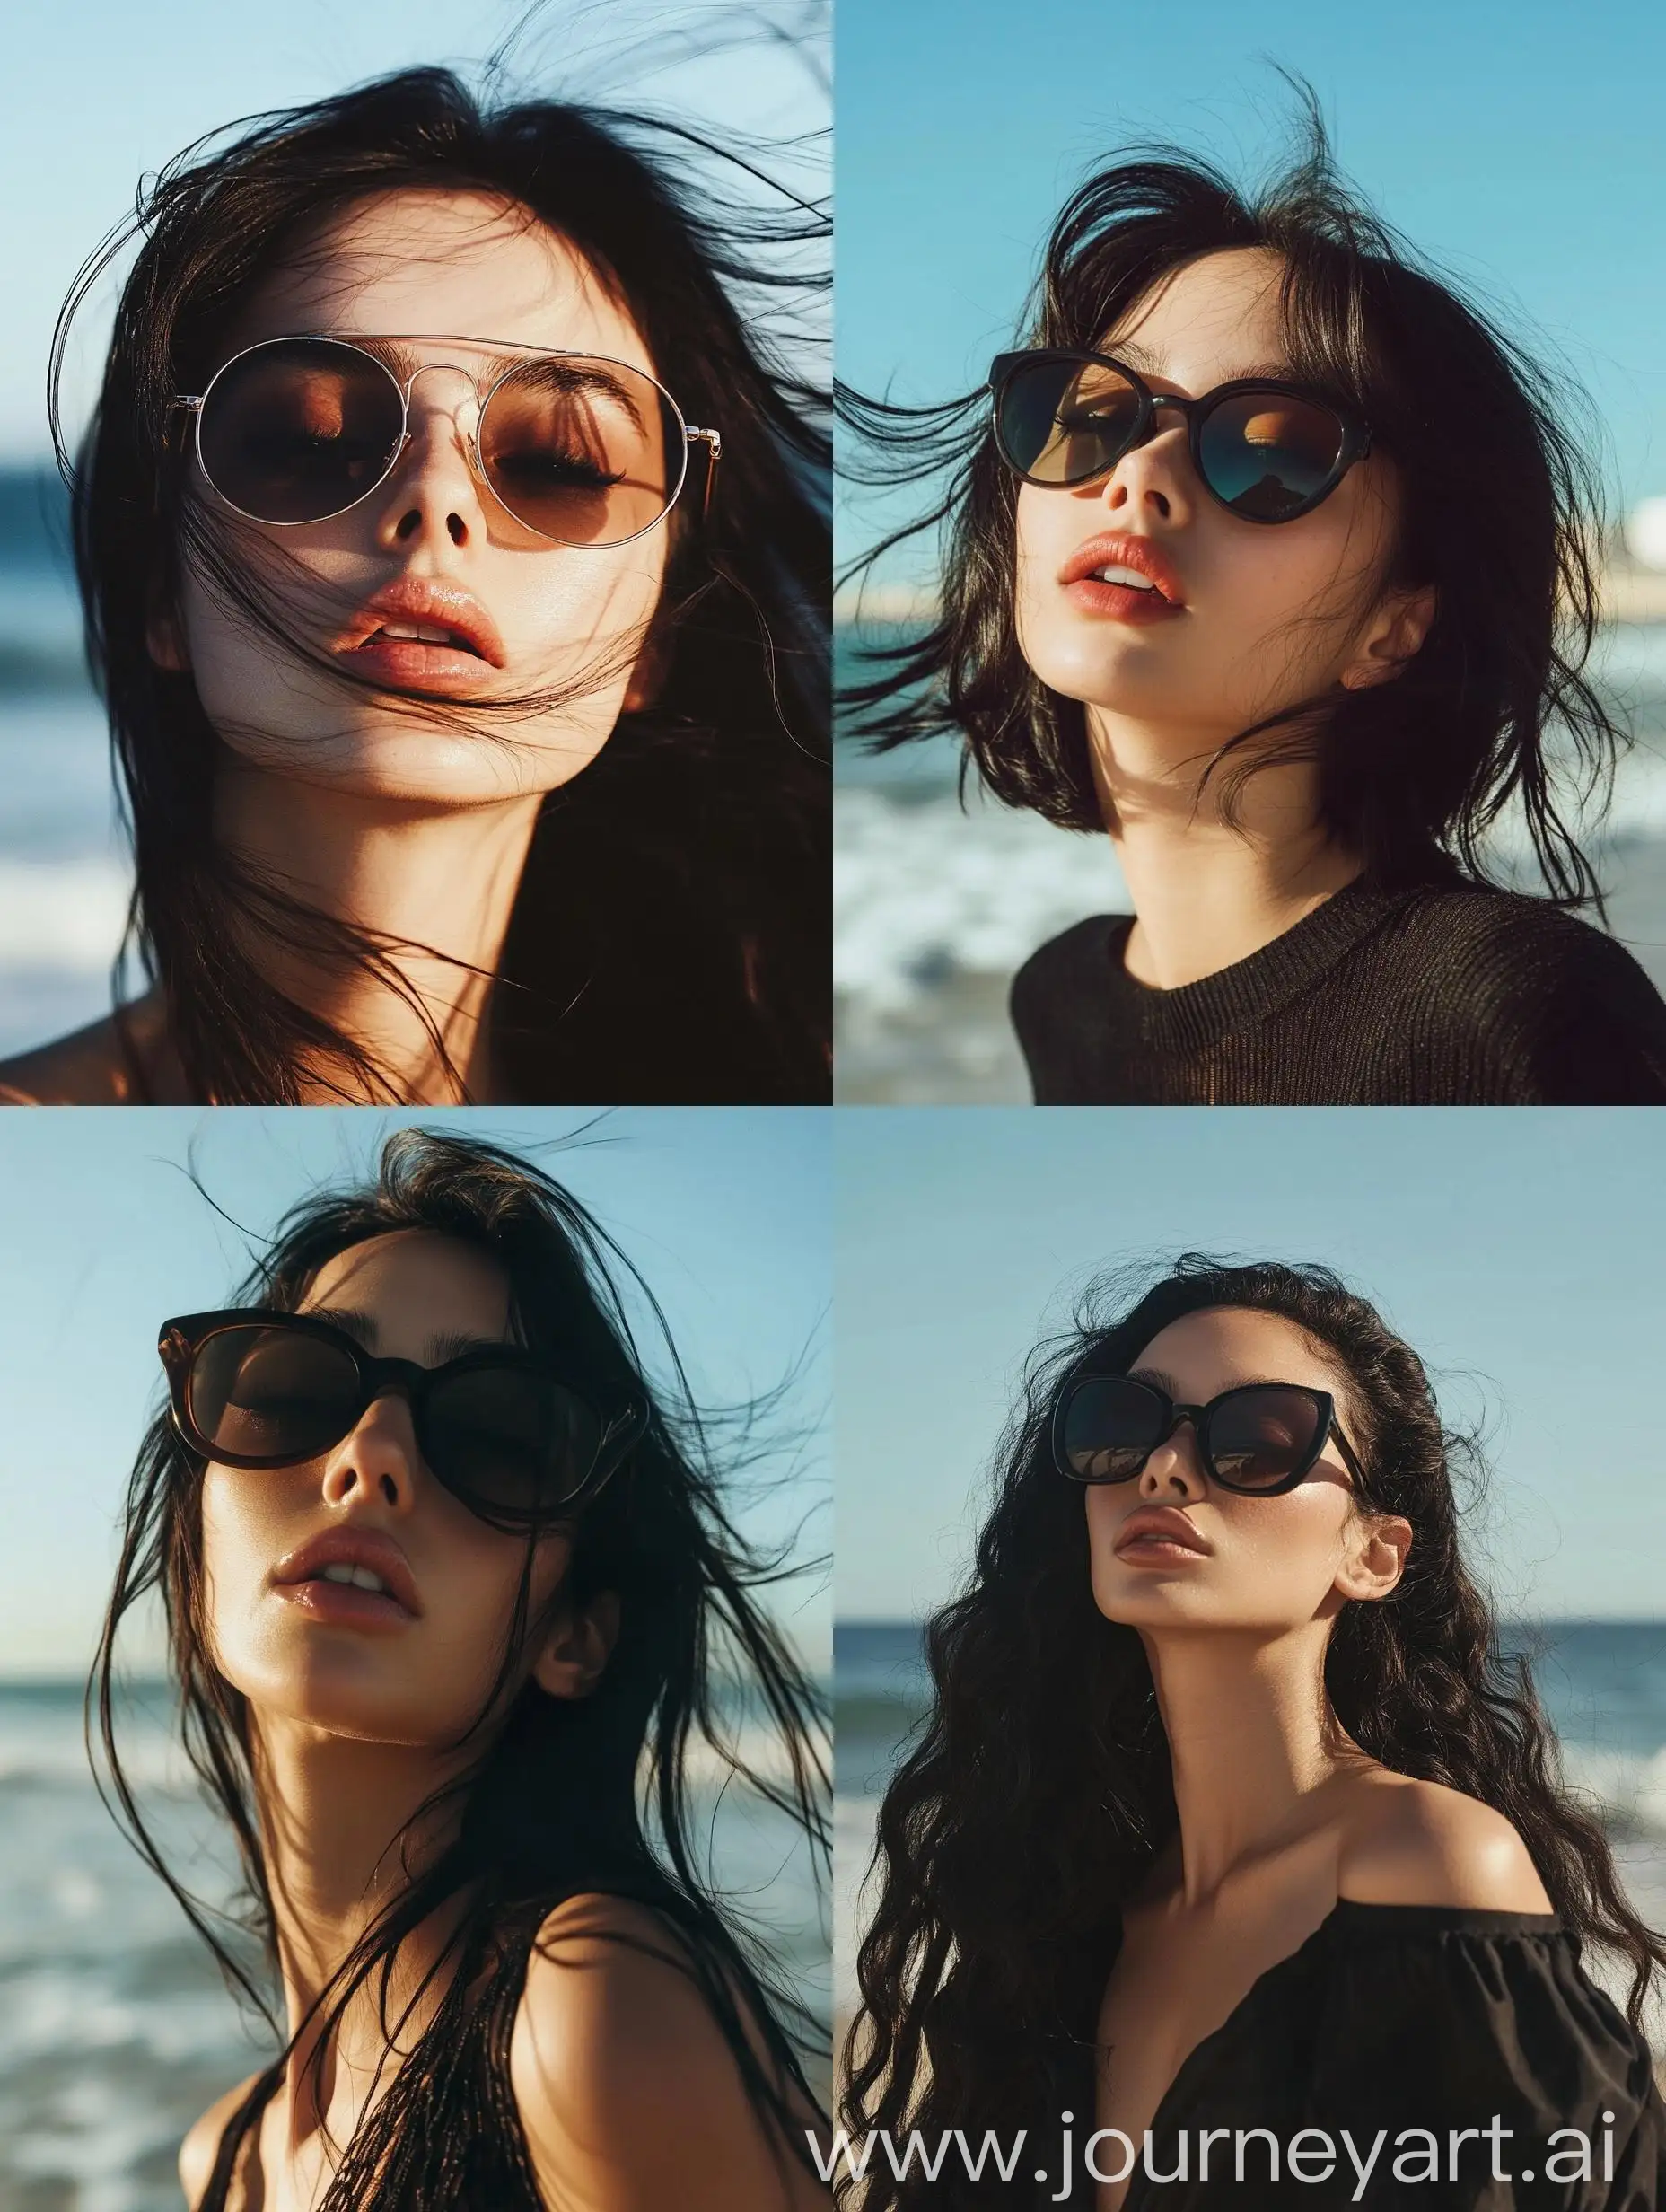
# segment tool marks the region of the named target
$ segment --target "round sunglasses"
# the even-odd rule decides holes
[[[431,1369],[406,1360],[373,1357],[346,1330],[311,1315],[246,1308],[176,1317],[162,1325],[158,1349],[168,1376],[173,1426],[188,1447],[209,1460],[241,1470],[273,1470],[316,1459],[346,1437],[375,1399],[392,1390],[406,1397],[422,1459],[441,1484],[482,1520],[518,1531],[547,1522],[599,1488],[646,1428],[648,1408],[639,1398],[609,1414],[581,1383],[560,1376],[539,1356],[510,1346],[482,1346]]]
[[[350,341],[320,334],[267,338],[232,356],[215,371],[201,395],[177,395],[170,406],[193,414],[196,455],[203,475],[220,499],[248,519],[285,527],[327,520],[350,510],[387,480],[409,440],[410,394],[418,378],[442,367],[457,369],[472,381],[478,410],[469,443],[473,468],[507,513],[534,533],[574,548],[627,543],[662,520],[684,487],[690,446],[704,443],[707,454],[703,513],[709,507],[722,447],[718,432],[688,426],[667,390],[644,370],[609,358],[469,338],[421,335]],[[491,358],[480,376],[453,362],[418,362],[408,348],[418,346],[486,352]]]
[[[1153,392],[1136,371],[1105,355],[1073,349],[1037,349],[998,356],[989,373],[995,444],[1004,462],[1025,482],[1045,487],[1078,487],[1109,472],[1122,456],[1155,434],[1160,410],[1179,410],[1186,418],[1192,467],[1212,497],[1241,519],[1267,524],[1293,521],[1316,508],[1372,447],[1369,428],[1360,418],[1303,389],[1274,380],[1241,379],[1225,382],[1196,399]]]
[[[1095,1485],[1132,1479],[1183,1419],[1193,1426],[1199,1460],[1213,1480],[1226,1489],[1248,1495],[1276,1495],[1296,1488],[1316,1464],[1328,1440],[1334,1438],[1340,1456],[1357,1482],[1365,1479],[1358,1458],[1337,1425],[1334,1400],[1327,1391],[1293,1384],[1260,1383],[1234,1387],[1203,1405],[1179,1404],[1155,1385],[1121,1375],[1089,1375],[1068,1384],[1055,1403],[1050,1437],[1057,1470],[1074,1480]]]

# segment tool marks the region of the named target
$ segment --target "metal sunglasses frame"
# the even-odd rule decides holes
[[[986,380],[992,397],[992,429],[998,453],[1004,465],[1025,482],[1048,489],[1074,488],[1109,473],[1124,456],[1155,435],[1159,410],[1178,409],[1186,418],[1189,454],[1195,473],[1209,495],[1237,519],[1275,528],[1309,514],[1332,494],[1349,469],[1372,451],[1371,429],[1364,422],[1332,401],[1294,383],[1263,378],[1232,379],[1195,398],[1154,392],[1136,370],[1109,356],[1086,349],[1036,347],[996,356]],[[1338,457],[1324,484],[1304,501],[1278,517],[1243,514],[1213,487],[1204,468],[1201,449],[1202,433],[1209,415],[1228,399],[1253,392],[1297,399],[1330,415],[1340,429]],[[1038,478],[1019,465],[1004,443],[1001,418],[1002,403],[1009,382],[1023,369],[1045,362],[1071,363],[1107,367],[1124,378],[1134,390],[1136,404],[1132,434],[1109,461],[1065,479]]]
[[[598,1424],[599,1439],[593,1464],[568,1494],[555,1503],[562,1512],[596,1494],[646,1430],[650,1410],[645,1400],[634,1396],[610,1418],[590,1391],[558,1374],[547,1359],[513,1346],[483,1346],[430,1369],[407,1360],[373,1356],[349,1333],[318,1317],[265,1308],[237,1308],[173,1317],[161,1324],[157,1348],[168,1378],[171,1416],[176,1433],[190,1450],[218,1464],[260,1472],[305,1463],[338,1445],[377,1398],[395,1390],[409,1403],[417,1444],[436,1479],[479,1517],[489,1519],[465,1490],[455,1488],[431,1459],[424,1431],[426,1399],[443,1380],[466,1372],[508,1369],[553,1381],[584,1405]],[[198,1430],[189,1400],[192,1373],[200,1350],[217,1335],[250,1327],[319,1339],[350,1359],[361,1395],[352,1419],[332,1441],[298,1457],[228,1453]],[[498,1509],[499,1515],[521,1525],[546,1516]]]
[[[689,425],[669,390],[655,377],[636,364],[578,349],[548,348],[451,334],[374,333],[377,342],[391,345],[425,344],[472,347],[497,355],[518,354],[528,359],[590,360],[640,376],[655,388],[681,429],[683,441],[678,478],[659,515],[626,538],[597,542],[557,539],[539,531],[510,507],[491,484],[480,458],[479,432],[495,393],[524,365],[518,361],[501,371],[482,397],[479,377],[472,378],[478,411],[468,437],[469,459],[478,479],[514,522],[551,543],[599,551],[628,543],[665,522],[686,485],[689,446],[704,443],[708,456],[701,516],[703,522],[710,511],[722,451],[720,432]],[[198,470],[217,497],[233,512],[269,527],[306,527],[308,522],[273,522],[239,506],[218,486],[208,470],[202,452],[202,420],[216,383],[241,361],[267,347],[304,342],[341,347],[374,364],[399,393],[401,406],[401,432],[386,467],[375,481],[343,506],[308,522],[332,521],[373,496],[391,477],[410,439],[410,393],[418,377],[437,367],[452,366],[468,374],[461,364],[424,364],[402,385],[389,364],[358,340],[329,333],[294,332],[261,340],[233,354],[216,369],[200,395],[176,395],[169,403],[170,409],[189,409],[194,418],[194,449]]]
[[[1346,1466],[1358,1483],[1366,1479],[1360,1461],[1337,1425],[1332,1394],[1303,1385],[1267,1382],[1234,1386],[1202,1406],[1179,1403],[1155,1385],[1127,1375],[1108,1372],[1078,1375],[1060,1392],[1055,1403],[1050,1427],[1051,1445],[1057,1470],[1073,1481],[1092,1485],[1124,1482],[1141,1474],[1152,1453],[1169,1439],[1183,1419],[1192,1424],[1200,1462],[1210,1479],[1230,1491],[1261,1497],[1283,1494],[1299,1486],[1318,1462],[1328,1441],[1334,1438]],[[1314,1406],[1319,1416],[1313,1444],[1298,1466],[1276,1484],[1244,1486],[1232,1481],[1218,1473],[1210,1440],[1212,1418],[1222,1406],[1237,1397],[1275,1390],[1301,1397]],[[1146,1394],[1162,1409],[1162,1429],[1128,1474],[1113,1476],[1083,1475],[1070,1465],[1065,1444],[1068,1409],[1082,1389],[1110,1380]]]

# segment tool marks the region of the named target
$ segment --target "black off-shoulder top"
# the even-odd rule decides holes
[[[1581,1966],[1578,1937],[1555,1915],[1342,1900],[1299,1949],[1261,1975],[1222,2026],[1201,2041],[1183,2063],[1153,2116],[1149,2153],[1138,2144],[1123,2212],[1328,2212],[1358,2205],[1379,2212],[1666,2212],[1666,2116],[1647,2045]],[[1072,2112],[1070,2173],[1064,2172],[1065,2128],[1035,2143],[1036,2201],[1091,2212],[1096,2194],[1083,2155],[1095,2120],[1092,2031],[1060,2045],[1058,2111]],[[1106,2177],[1123,2172],[1129,2152],[1112,2136],[1092,2154]],[[1201,2134],[1223,2129],[1209,2145],[1206,2177],[1200,2176]],[[1266,2139],[1249,2130],[1270,2130],[1279,2147],[1276,2180]],[[1243,2179],[1237,2178],[1238,2132],[1245,2130]]]

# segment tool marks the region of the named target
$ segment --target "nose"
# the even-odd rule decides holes
[[[1207,1479],[1199,1453],[1195,1426],[1189,1418],[1181,1416],[1168,1437],[1153,1451],[1139,1476],[1139,1489],[1142,1498],[1157,1498],[1177,1494],[1195,1497],[1206,1494]]]
[[[410,1405],[402,1391],[388,1391],[371,1402],[349,1435],[335,1449],[326,1461],[323,1488],[326,1499],[332,1505],[346,1504],[357,1492],[399,1509],[408,1508],[415,1497],[420,1457]]]
[[[407,387],[408,417],[405,445],[390,476],[381,489],[377,520],[377,542],[389,549],[408,549],[426,540],[460,547],[488,534],[473,461],[474,440],[480,412],[478,388],[465,369],[433,363],[416,370]],[[447,406],[444,391],[432,385],[420,391],[423,380],[439,376],[458,380]]]
[[[1151,513],[1168,522],[1184,522],[1193,514],[1186,419],[1162,394],[1153,394],[1156,412],[1147,438],[1122,453],[1107,478],[1088,489],[1114,514],[1128,518]]]

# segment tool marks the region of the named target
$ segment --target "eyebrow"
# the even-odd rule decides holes
[[[1092,348],[1147,375],[1167,376],[1162,358],[1135,341],[1119,342],[1112,340]],[[1232,376],[1219,381],[1227,382],[1264,379],[1291,381],[1292,372],[1289,362],[1265,361],[1249,364],[1235,370]]]
[[[441,1332],[431,1335],[425,1345],[425,1365],[437,1367],[469,1351],[485,1348],[512,1350],[520,1348],[504,1338],[462,1332]],[[373,1314],[360,1309],[324,1306],[305,1309],[306,1315],[337,1327],[354,1338],[366,1352],[375,1356],[379,1341],[379,1325]]]
[[[539,382],[564,392],[597,391],[613,399],[628,416],[638,431],[644,429],[641,414],[626,388],[598,356],[565,356],[555,351],[540,356],[537,349],[504,354],[483,349],[470,342],[469,350],[480,353],[495,382],[516,367],[538,370]],[[382,360],[407,382],[417,373],[422,362],[396,341],[365,334],[338,332],[320,334],[355,346]]]

